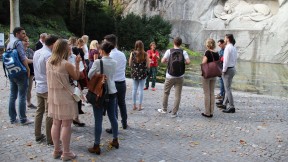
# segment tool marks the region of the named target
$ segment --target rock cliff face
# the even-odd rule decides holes
[[[185,44],[189,45],[190,48],[197,51],[205,51],[205,40],[210,37],[216,40],[224,38],[225,34],[230,33],[234,34],[239,55],[238,58],[243,60],[259,62],[282,63],[288,63],[288,39],[287,35],[288,31],[288,0],[214,0],[143,0],[122,0],[122,2],[125,6],[124,14],[132,12],[141,15],[145,14],[149,16],[156,15],[158,14],[173,24],[172,37],[176,36],[180,36]]]

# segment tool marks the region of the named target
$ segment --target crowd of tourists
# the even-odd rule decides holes
[[[82,91],[86,88],[94,76],[102,72],[106,77],[105,82],[108,86],[107,93],[109,99],[105,105],[92,104],[94,117],[94,145],[87,149],[89,153],[101,154],[100,143],[102,128],[103,113],[107,112],[108,117],[112,127],[104,130],[114,136],[109,145],[117,149],[119,148],[118,135],[118,106],[121,117],[121,123],[123,130],[128,128],[127,118],[126,95],[126,78],[125,73],[127,64],[131,69],[131,77],[133,81],[132,96],[133,105],[132,110],[139,111],[143,110],[143,103],[144,91],[150,89],[156,92],[156,79],[159,61],[167,65],[162,104],[162,108],[157,109],[159,113],[168,113],[168,100],[171,89],[174,87],[175,93],[175,98],[174,105],[171,111],[171,118],[177,117],[180,103],[185,71],[185,66],[191,63],[187,52],[181,48],[182,40],[179,36],[173,39],[174,47],[166,51],[162,58],[157,50],[155,41],[150,43],[150,49],[146,52],[142,41],[138,39],[135,43],[135,47],[131,52],[127,60],[125,54],[117,49],[117,36],[113,34],[106,35],[101,43],[96,40],[92,40],[88,49],[89,39],[88,35],[84,35],[80,38],[72,37],[68,39],[64,39],[54,35],[43,33],[40,36],[39,40],[35,45],[35,49],[30,48],[29,38],[26,33],[24,28],[20,27],[16,27],[13,32],[15,38],[10,41],[6,49],[8,51],[14,49],[18,52],[19,58],[26,71],[16,76],[9,76],[10,85],[9,114],[11,124],[19,123],[23,125],[34,123],[35,139],[37,143],[41,143],[45,142],[49,145],[54,146],[54,150],[52,156],[56,159],[60,158],[64,161],[74,159],[77,155],[70,150],[71,128],[72,124],[79,127],[84,127],[86,123],[80,122],[79,115],[84,113],[82,109],[83,105],[88,104],[84,94],[81,99],[76,101],[73,95],[76,86]],[[235,113],[235,109],[231,89],[232,80],[235,74],[235,69],[237,56],[237,52],[234,46],[235,40],[232,34],[227,34],[224,39],[219,40],[218,45],[221,51],[215,51],[216,45],[214,40],[210,38],[206,41],[207,50],[203,56],[202,64],[205,64],[216,61],[221,61],[223,66],[220,78],[220,93],[215,97],[220,100],[215,104],[220,108],[222,108],[224,113]],[[202,115],[209,118],[213,117],[215,101],[214,89],[217,77],[203,78],[203,84],[205,109]],[[27,118],[26,113],[26,107],[36,109],[34,120]],[[15,104],[17,97],[19,101],[19,116],[17,119],[17,113]],[[43,135],[41,129],[44,115],[46,132]],[[30,97],[36,93],[37,103],[32,103]],[[34,80],[35,82],[35,93],[31,93]]]

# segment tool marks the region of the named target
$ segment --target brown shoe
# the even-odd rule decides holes
[[[88,151],[91,153],[95,153],[99,155],[100,155],[101,151],[99,143],[98,145],[94,144],[94,146],[90,148],[88,148]]]
[[[119,147],[118,138],[114,138],[116,139],[113,139],[112,143],[111,141],[110,144],[111,146],[116,148],[117,150]]]

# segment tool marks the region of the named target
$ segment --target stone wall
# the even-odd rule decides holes
[[[185,44],[188,44],[191,49],[198,51],[204,51],[205,49],[204,43],[207,38],[210,37],[216,40],[223,38],[225,34],[230,33],[234,34],[237,42],[236,45],[239,52],[239,59],[243,60],[259,62],[284,63],[288,63],[288,37],[286,36],[288,32],[288,5],[287,0],[247,0],[245,1],[239,0],[169,0],[121,0],[125,6],[124,14],[132,12],[141,15],[145,14],[149,16],[158,14],[173,24],[172,37],[177,36],[181,36]],[[232,1],[238,4],[231,13],[226,12],[224,9],[225,4]],[[264,13],[268,10],[269,14]]]

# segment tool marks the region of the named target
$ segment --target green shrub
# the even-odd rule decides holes
[[[145,50],[149,50],[149,44],[153,41],[157,44],[157,48],[161,50],[161,49],[165,49],[169,42],[169,35],[171,32],[172,26],[170,23],[159,16],[153,16],[151,17],[135,15],[134,13],[131,13],[124,17],[120,20],[118,20],[116,28],[117,28],[117,33],[119,40],[118,42],[120,47],[126,50],[130,50],[134,48],[134,45],[137,40],[141,40],[144,44]]]

